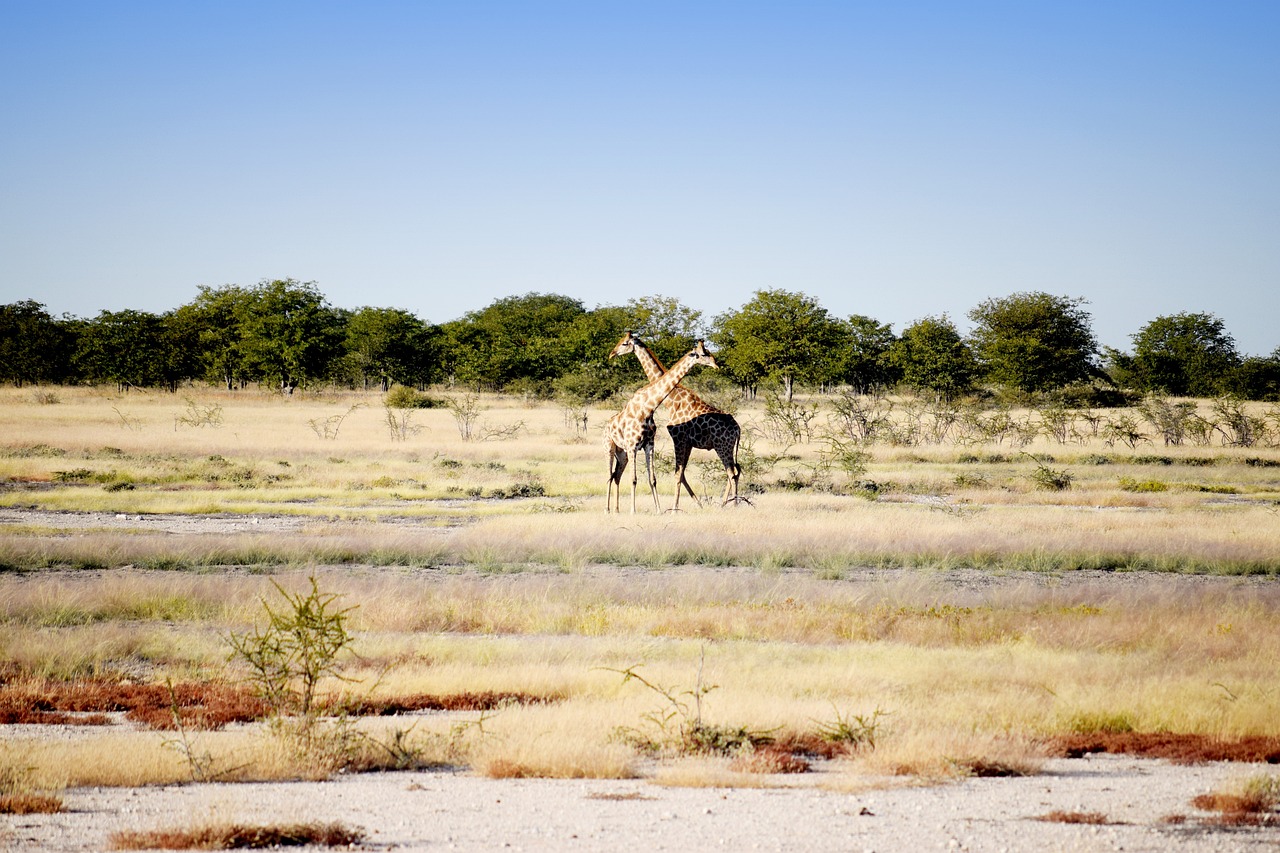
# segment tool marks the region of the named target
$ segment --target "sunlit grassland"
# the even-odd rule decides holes
[[[526,571],[539,566],[564,571],[598,563],[625,566],[746,566],[760,569],[803,568],[831,578],[863,566],[941,568],[974,567],[1004,570],[1140,569],[1228,574],[1275,574],[1280,568],[1280,523],[1273,507],[1256,504],[1165,508],[1055,506],[994,504],[981,508],[928,503],[786,493],[761,497],[770,505],[675,515],[612,516],[583,510],[564,513],[553,499],[484,502],[480,512],[469,514],[457,506],[439,507],[412,526],[392,520],[305,523],[278,535],[256,532],[252,523],[219,535],[177,532],[162,536],[137,529],[88,528],[72,532],[17,527],[0,539],[0,565],[16,568],[137,566],[169,569],[324,564],[406,565],[499,572]]]
[[[1219,738],[1280,733],[1280,589],[1265,581],[1170,579],[1168,588],[1005,584],[996,591],[944,584],[940,575],[893,571],[852,581],[821,580],[802,572],[643,570],[493,575],[415,570],[316,570],[320,585],[351,607],[358,643],[346,669],[355,682],[329,685],[334,690],[389,695],[494,690],[567,697],[554,705],[505,708],[449,743],[457,715],[360,724],[408,727],[426,755],[500,774],[516,765],[532,775],[611,776],[636,773],[638,757],[620,746],[618,731],[652,732],[651,714],[668,710],[664,698],[622,677],[627,667],[678,693],[705,686],[705,722],[763,732],[808,729],[841,716],[881,714],[876,749],[843,764],[841,772],[948,774],[972,757],[1035,763],[1040,737],[1101,727],[1210,734]],[[225,637],[262,619],[261,601],[276,596],[270,581],[301,589],[303,574],[207,576],[149,572],[60,573],[0,577],[0,662],[31,677],[128,676],[153,680],[236,679],[242,674],[228,658]],[[165,751],[162,733],[109,733],[77,744],[25,748],[41,772],[69,774],[68,784],[122,784],[181,778],[189,770]],[[284,778],[307,773],[276,745],[239,733],[200,733],[200,744],[237,778]]]
[[[331,689],[392,695],[494,690],[567,697],[553,705],[504,708],[483,721],[451,715],[359,724],[406,727],[425,758],[502,774],[618,776],[639,771],[639,757],[617,733],[644,727],[665,700],[621,674],[629,666],[678,693],[712,685],[703,710],[711,723],[760,731],[801,730],[844,716],[882,714],[876,748],[841,763],[841,772],[950,774],[973,756],[1034,764],[1042,736],[1101,727],[1237,736],[1280,733],[1280,453],[1270,448],[1107,446],[1099,440],[1070,444],[869,446],[865,472],[820,473],[823,442],[781,443],[764,435],[762,409],[750,404],[737,415],[753,436],[742,505],[722,509],[683,500],[680,515],[652,513],[641,485],[640,514],[605,515],[606,462],[598,431],[610,410],[593,408],[584,439],[554,404],[486,396],[481,420],[497,428],[524,423],[513,439],[463,441],[448,409],[413,410],[404,440],[391,437],[379,395],[123,394],[63,388],[50,406],[25,389],[2,389],[0,401],[0,507],[76,511],[80,516],[29,516],[0,533],[0,673],[20,678],[242,679],[225,639],[258,623],[277,583],[297,589],[310,574],[349,607],[358,642],[347,671],[360,680]],[[127,784],[182,779],[190,770],[159,732],[110,732],[53,746],[23,745],[23,760],[68,784]],[[251,731],[198,734],[229,778],[289,778],[319,771]],[[1141,587],[1060,582],[1087,569],[1166,571]],[[701,494],[718,494],[724,475],[700,453],[691,478]],[[166,525],[158,514],[218,515],[216,533]],[[672,500],[669,438],[659,429],[659,489],[666,507]],[[1032,477],[1039,465],[1072,474],[1071,488],[1047,492]],[[221,406],[219,423],[189,424],[191,399],[202,412]],[[974,570],[970,583],[947,583],[948,572]],[[979,579],[995,575],[1004,581],[991,592]]]
[[[118,395],[87,389],[59,389],[57,405],[41,405],[27,389],[0,389],[0,480],[29,487],[0,493],[0,506],[36,503],[46,508],[134,512],[262,512],[351,517],[432,514],[431,502],[541,493],[563,504],[601,507],[607,468],[599,431],[613,408],[590,409],[587,435],[579,436],[556,405],[497,396],[482,399],[476,440],[464,441],[449,409],[399,410],[413,428],[400,439],[392,436],[379,394],[309,394],[288,398],[251,392],[130,393]],[[945,497],[955,503],[1064,506],[1202,507],[1234,500],[1280,501],[1280,452],[1267,448],[1108,446],[1099,438],[1059,445],[1042,436],[1027,446],[924,444],[908,447],[869,445],[865,479],[877,485],[881,499]],[[767,437],[765,412],[753,403],[738,413],[749,435],[751,464],[742,486],[766,501],[813,480],[826,445],[820,440],[780,443]],[[710,453],[695,454],[691,480],[705,493],[719,493],[724,477]],[[1040,463],[1071,475],[1072,488],[1045,492],[1031,476]],[[672,498],[669,438],[659,429],[659,490],[668,506]],[[218,411],[217,422],[191,423],[190,408]],[[486,440],[482,437],[519,424],[513,438]],[[850,486],[837,473],[826,485],[839,491]]]

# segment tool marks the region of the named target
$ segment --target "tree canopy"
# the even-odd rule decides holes
[[[14,384],[80,382],[175,389],[185,383],[214,382],[230,390],[254,383],[288,393],[298,387],[322,385],[387,389],[394,383],[423,387],[436,382],[537,395],[555,394],[575,406],[625,393],[645,381],[636,359],[607,359],[610,349],[625,330],[636,331],[668,366],[699,337],[714,342],[723,380],[753,395],[760,384],[777,382],[788,396],[800,385],[821,389],[841,384],[863,394],[903,385],[951,398],[968,392],[981,381],[1039,394],[1094,375],[1097,348],[1083,300],[1035,292],[985,300],[967,313],[976,325],[966,340],[947,316],[925,316],[896,335],[890,325],[864,315],[835,318],[811,295],[780,289],[757,291],[740,309],[724,312],[707,325],[700,312],[669,296],[653,295],[589,309],[575,298],[552,293],[530,293],[501,299],[440,326],[403,309],[371,306],[350,310],[332,307],[314,282],[276,278],[250,286],[201,287],[193,300],[161,315],[136,310],[104,311],[92,318],[52,317],[40,302],[26,300],[0,306],[0,379]],[[1106,366],[1114,383],[1127,389],[1198,397],[1231,393],[1250,399],[1280,399],[1280,349],[1268,356],[1241,358],[1221,320],[1211,314],[1187,313],[1156,317],[1133,336],[1134,352],[1105,349]]]
[[[839,326],[815,299],[804,294],[778,290],[761,290],[739,310],[718,316],[713,340],[721,349],[720,363],[744,386],[753,387],[766,377],[781,380],[788,401],[792,398],[795,382],[820,382],[831,376],[841,338]]]
[[[972,388],[978,366],[969,348],[950,319],[945,315],[934,317],[925,317],[908,326],[890,349],[888,356],[890,363],[900,371],[904,382],[912,387],[933,392],[943,398],[950,399],[959,396]]]
[[[1041,292],[1029,292],[985,300],[967,314],[975,324],[970,336],[970,346],[983,376],[990,382],[1028,392],[1044,391],[1089,378],[1097,372],[1096,360],[1098,345],[1090,326],[1090,315],[1083,307],[1086,300],[1052,295]]]
[[[1241,362],[1233,338],[1226,332],[1223,322],[1214,315],[1206,313],[1181,313],[1158,317],[1145,325],[1133,336],[1134,352],[1130,366],[1132,381],[1139,391],[1155,391],[1178,396],[1213,396],[1229,390],[1233,374]]]

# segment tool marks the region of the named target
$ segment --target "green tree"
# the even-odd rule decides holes
[[[905,329],[899,339],[889,348],[888,359],[890,364],[900,371],[904,382],[918,389],[929,390],[946,399],[954,398],[971,389],[976,375],[977,364],[971,352],[954,325],[946,315],[935,317],[925,317]]]
[[[628,385],[643,384],[643,375],[635,359],[609,359],[608,355],[630,323],[627,309],[616,306],[602,306],[580,315],[561,334],[560,345],[567,359],[564,368],[552,383],[557,395],[564,399],[588,402],[605,399]]]
[[[1028,292],[984,301],[967,314],[975,325],[970,337],[970,347],[987,381],[1028,392],[1046,391],[1072,382],[1086,380],[1097,373],[1096,360],[1098,345],[1090,326],[1090,315],[1084,308],[1085,299],[1056,296],[1041,292]]]
[[[1248,357],[1243,360],[1232,378],[1230,391],[1244,399],[1274,401],[1280,400],[1280,348],[1278,348],[1268,357]]]
[[[629,300],[624,309],[627,320],[624,330],[630,330],[642,339],[664,365],[672,364],[689,351],[696,341],[706,337],[702,313],[681,303],[677,298],[655,295]]]
[[[174,310],[175,322],[194,330],[194,356],[198,365],[197,374],[200,378],[223,385],[228,391],[243,386],[248,379],[242,324],[249,315],[254,293],[248,289],[233,285],[215,288],[201,285],[196,299]]]
[[[104,310],[83,326],[79,336],[76,358],[78,366],[90,382],[114,382],[119,390],[137,387],[175,386],[176,380],[166,372],[172,357],[172,347],[163,319],[155,314],[133,310],[114,312]]]
[[[856,393],[865,394],[891,386],[901,379],[900,371],[889,363],[888,353],[896,339],[891,326],[862,315],[852,315],[842,326],[843,341],[838,348],[838,359],[835,365],[836,381],[847,383]]]
[[[13,382],[17,387],[29,383],[50,383],[64,381],[71,372],[72,341],[65,326],[49,315],[44,305],[30,299],[0,306],[0,381]]]
[[[250,297],[242,306],[239,321],[245,369],[258,379],[275,385],[290,395],[296,388],[321,379],[327,375],[334,359],[340,355],[344,334],[341,315],[330,307],[313,282],[301,283],[291,279],[262,282],[250,291]]]
[[[347,317],[345,346],[349,365],[367,389],[372,382],[377,382],[385,394],[393,381],[406,385],[424,384],[430,377],[435,345],[431,327],[409,312],[402,309],[362,307]]]
[[[564,351],[563,338],[586,311],[581,302],[569,297],[553,294],[531,293],[497,300],[482,310],[470,313],[444,327],[449,347],[454,349],[447,362],[451,374],[460,382],[498,389],[514,384],[550,387],[551,380],[574,367],[576,353]]]
[[[719,362],[744,388],[754,389],[762,379],[776,379],[782,382],[787,402],[792,400],[795,382],[822,382],[830,375],[840,341],[840,326],[815,299],[804,294],[778,290],[761,290],[740,310],[717,316],[712,338],[720,349]]]
[[[1206,313],[1180,313],[1157,317],[1133,336],[1134,352],[1130,367],[1132,379],[1138,390],[1158,392],[1176,396],[1215,396],[1228,390],[1233,376],[1240,363],[1233,338],[1226,332],[1223,322],[1214,315]]]

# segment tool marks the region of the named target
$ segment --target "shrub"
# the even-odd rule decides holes
[[[1045,464],[1029,454],[1023,454],[1036,463],[1036,468],[1027,476],[1040,489],[1051,491],[1060,491],[1070,489],[1075,477],[1067,471],[1054,469]]]
[[[1164,492],[1169,489],[1169,485],[1161,481],[1155,480],[1138,481],[1131,478],[1123,477],[1119,479],[1119,488],[1124,491],[1139,493],[1151,493]]]
[[[396,409],[428,409],[440,407],[444,405],[443,401],[433,398],[410,387],[401,385],[397,385],[387,392],[384,398],[384,404],[387,408]]]
[[[232,634],[228,639],[235,656],[250,667],[250,679],[274,714],[279,715],[295,712],[310,715],[315,712],[317,691],[321,680],[328,676],[340,677],[338,655],[350,649],[353,639],[346,626],[347,617],[352,608],[336,610],[331,607],[339,596],[320,592],[315,577],[310,577],[310,593],[291,594],[273,581],[275,588],[285,600],[287,609],[277,612],[266,601],[261,602],[268,617],[268,625],[245,635]]]

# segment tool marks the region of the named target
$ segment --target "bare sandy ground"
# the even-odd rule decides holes
[[[108,849],[113,831],[195,826],[207,822],[276,823],[335,820],[367,834],[362,850],[550,851],[773,850],[838,851],[960,850],[977,851],[1210,851],[1280,849],[1280,829],[1206,827],[1189,800],[1256,768],[1221,764],[1181,767],[1162,762],[1111,756],[1049,762],[1042,775],[1020,778],[974,779],[931,787],[875,788],[856,793],[824,790],[812,775],[803,788],[671,788],[640,780],[491,780],[467,774],[412,772],[344,777],[325,782],[266,784],[203,784],[137,789],[79,789],[66,792],[64,814],[6,817],[0,843],[13,851],[80,851]],[[1053,811],[1101,813],[1109,822],[1101,825],[1063,824],[1036,819]]]

